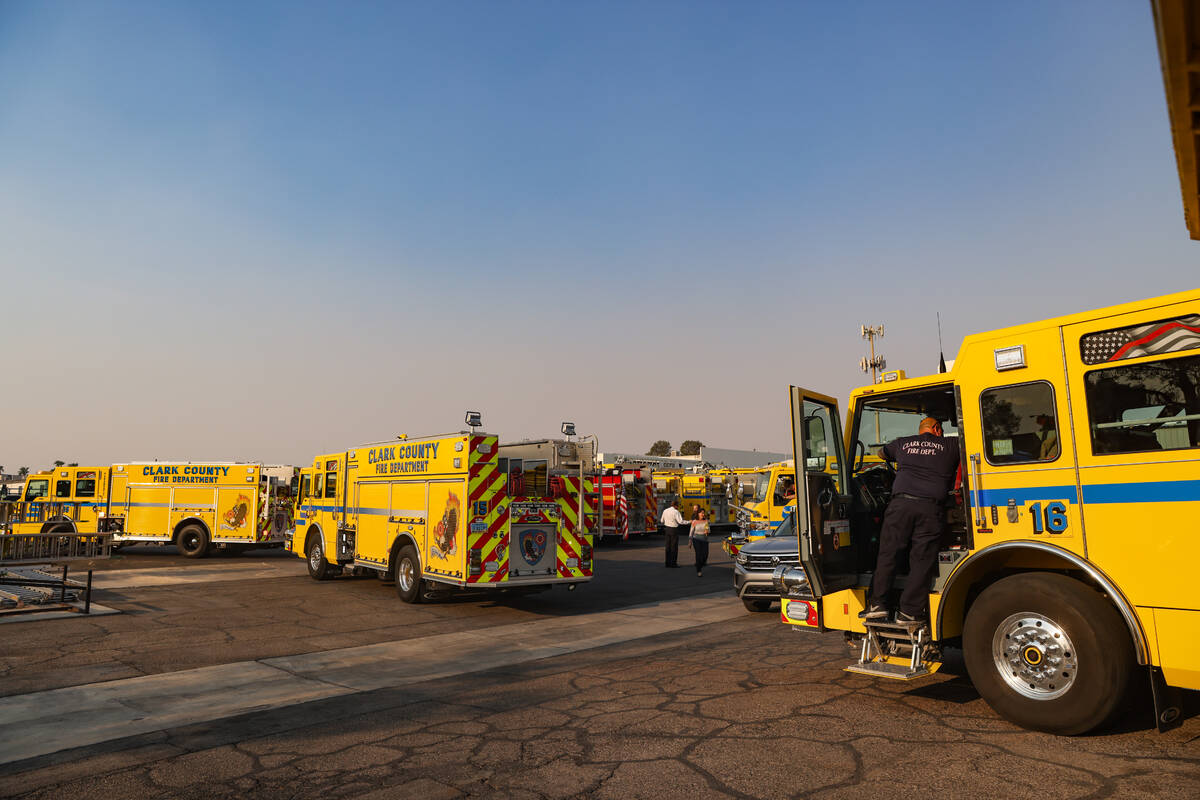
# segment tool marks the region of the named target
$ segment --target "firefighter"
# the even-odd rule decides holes
[[[880,534],[880,548],[867,609],[858,615],[865,620],[879,620],[888,617],[887,597],[892,585],[899,555],[909,547],[909,573],[895,621],[913,630],[924,624],[929,582],[935,565],[945,517],[943,503],[956,478],[959,462],[959,453],[955,443],[944,437],[941,423],[931,416],[921,420],[918,435],[895,439],[880,450],[880,455],[897,465],[898,470]]]

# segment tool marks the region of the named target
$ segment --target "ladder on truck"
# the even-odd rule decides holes
[[[916,627],[885,620],[866,620],[866,632],[861,641],[859,660],[844,669],[848,672],[900,680],[911,680],[933,674],[942,666],[940,649],[930,641],[930,630],[927,623]]]

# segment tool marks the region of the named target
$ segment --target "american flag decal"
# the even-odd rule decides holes
[[[1200,348],[1200,314],[1141,325],[1115,329],[1086,335],[1081,338],[1082,361],[1088,365]]]

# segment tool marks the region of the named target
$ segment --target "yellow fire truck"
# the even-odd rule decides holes
[[[592,578],[592,536],[579,519],[581,488],[578,475],[547,475],[548,496],[509,496],[507,473],[500,469],[497,436],[466,431],[427,438],[391,440],[317,457],[300,474],[295,529],[285,546],[306,561],[311,578],[325,580],[348,568],[375,571],[381,578],[394,580],[401,600],[415,604],[450,590],[483,589],[529,592],[564,583],[569,589]]]
[[[194,558],[203,557],[213,548],[235,550],[282,545],[286,531],[291,528],[289,486],[296,469],[242,463],[146,462],[97,467],[62,467],[28,476],[19,502],[7,504],[9,521],[6,533],[72,532],[77,533],[112,532],[114,546],[135,543],[175,544],[183,555]]]
[[[108,493],[108,468],[93,466],[60,466],[53,469],[27,475],[23,485],[13,501],[6,503],[0,511],[0,524],[4,532],[18,534],[92,532],[98,530],[98,522],[105,510]]]
[[[1180,716],[1181,689],[1200,689],[1200,600],[1184,572],[1200,561],[1200,539],[1193,530],[1200,507],[1200,291],[1193,291],[966,337],[950,372],[922,378],[890,380],[852,392],[845,439],[840,435],[836,402],[827,396],[791,387],[794,451],[806,466],[796,523],[802,568],[778,568],[774,577],[785,622],[804,629],[841,630],[858,645],[859,658],[848,671],[909,680],[938,669],[944,645],[961,646],[971,679],[984,699],[1003,716],[1024,727],[1066,734],[1084,733],[1106,722],[1139,670],[1150,678],[1158,726],[1167,727]],[[920,628],[860,620],[876,559],[880,526],[894,476],[887,464],[865,462],[863,457],[897,436],[914,434],[924,416],[936,417],[961,452],[962,487],[946,498],[948,523],[929,597],[929,622]],[[826,471],[830,458],[843,467]]]

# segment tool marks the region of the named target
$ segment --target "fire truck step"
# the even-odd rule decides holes
[[[923,665],[914,670],[907,664],[895,664],[884,662],[856,663],[846,666],[844,671],[853,673],[899,680],[911,680],[932,674],[932,671]]]

